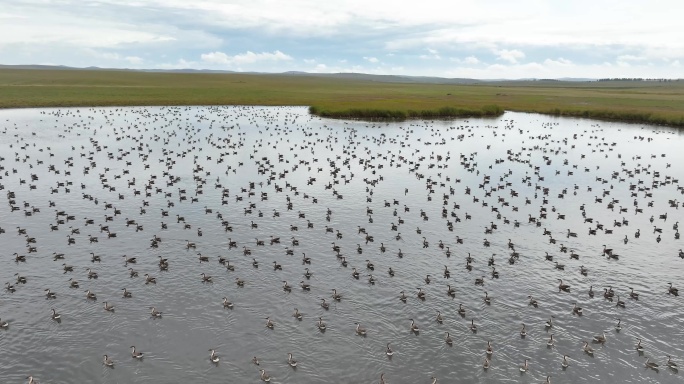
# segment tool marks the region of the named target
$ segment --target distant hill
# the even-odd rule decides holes
[[[56,65],[0,65],[0,69],[37,70],[75,70],[98,71],[124,71],[141,72],[164,73],[209,73],[214,74],[227,73],[233,73],[271,75],[302,76],[344,79],[381,82],[386,83],[440,84],[475,84],[495,82],[539,82],[554,81],[577,82],[596,81],[596,79],[584,78],[535,79],[534,78],[524,79],[502,79],[486,80],[466,78],[448,78],[424,76],[385,75],[358,73],[313,73],[297,71],[292,71],[280,73],[248,72],[240,72],[225,70],[193,69],[132,69],[91,67],[81,68]]]

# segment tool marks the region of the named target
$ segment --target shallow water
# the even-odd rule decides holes
[[[378,382],[382,371],[389,383],[429,383],[432,375],[442,383],[542,382],[549,374],[553,383],[618,382],[681,382],[680,374],[665,367],[666,355],[684,362],[684,336],[680,297],[669,296],[667,283],[684,287],[684,263],[673,227],[684,211],[671,207],[667,200],[681,200],[682,133],[666,128],[508,113],[499,119],[386,123],[347,122],[309,117],[305,108],[187,107],[171,108],[30,109],[0,111],[0,150],[4,204],[0,204],[2,254],[0,282],[12,282],[17,292],[0,292],[0,319],[11,324],[0,332],[0,383],[24,382],[29,373],[43,383],[258,382],[261,367],[279,383]],[[607,343],[593,344],[594,357],[582,352],[582,343],[605,331]],[[603,299],[603,288],[611,285],[626,307]],[[489,370],[482,369],[488,339],[495,349]],[[369,285],[365,259],[375,264],[375,285]],[[487,261],[493,254],[500,278],[493,279]],[[544,258],[546,251],[566,267],[562,272]],[[349,265],[343,267],[331,244],[338,244]],[[659,372],[644,368],[647,356],[661,365]],[[18,227],[36,239],[32,253]],[[520,258],[509,265],[509,238]],[[142,361],[130,357],[132,344],[146,355]],[[216,349],[221,361],[215,365],[208,360],[210,347]],[[619,261],[605,257],[602,244],[619,254]],[[169,259],[169,271],[159,271],[158,256]],[[366,338],[355,335],[355,321],[368,330]],[[588,234],[599,223],[614,233]],[[227,257],[236,271],[227,271],[217,257]],[[150,305],[163,312],[162,319],[150,319]],[[56,210],[75,217],[59,225]],[[112,370],[101,363],[105,353],[116,362]],[[286,362],[290,351],[299,362],[295,371]],[[50,319],[51,307],[63,316],[60,324]],[[571,286],[570,293],[558,291],[558,279]],[[320,315],[328,325],[324,333],[315,326]],[[410,332],[410,317],[420,326],[419,334]],[[343,294],[340,303],[331,299],[332,288]],[[573,314],[573,302],[584,308],[582,317]],[[235,304],[233,309],[222,308],[224,295]],[[145,284],[145,272],[157,278],[157,284]],[[527,357],[530,370],[522,375],[518,370]],[[137,257],[138,263],[125,265],[122,256]],[[69,278],[80,281],[80,289],[69,289]],[[104,300],[116,306],[114,313],[103,310]],[[390,360],[384,352],[388,341],[395,353]],[[539,301],[538,309],[528,305],[528,294]],[[88,280],[86,268],[92,268],[100,277]],[[637,338],[643,339],[644,353],[635,351]],[[568,354],[570,367],[561,369],[562,355]],[[310,293],[298,287],[303,279],[312,286]],[[45,298],[46,287],[58,295],[53,301]],[[277,324],[272,331],[264,326],[268,316]],[[465,269],[467,254],[473,256],[472,271]],[[629,286],[640,294],[638,301],[629,298]],[[455,341],[450,348],[443,340],[447,331]],[[418,286],[427,294],[424,302],[416,298]],[[88,288],[98,296],[96,301],[84,298]],[[304,314],[301,322],[291,316],[296,308]],[[154,235],[162,238],[155,249],[149,245]],[[283,279],[293,286],[290,294],[282,289]],[[123,287],[134,293],[132,298],[122,299]],[[212,275],[213,283],[203,283],[200,274]],[[14,252],[26,256],[26,262],[15,262]],[[90,251],[101,256],[102,262],[91,262]],[[555,347],[547,348],[548,335],[554,334]],[[446,294],[448,283],[457,291],[453,298]],[[464,318],[457,313],[459,302],[467,309]],[[352,266],[360,270],[360,280],[352,278]],[[320,307],[321,297],[331,304],[328,311]],[[109,239],[100,224],[118,235]],[[375,239],[368,244],[359,226]],[[302,253],[311,258],[311,265],[302,265]],[[16,273],[27,278],[26,284],[16,283]],[[314,274],[309,281],[304,278],[305,266]],[[242,289],[234,284],[237,277],[247,282]],[[586,294],[592,284],[597,295],[592,299]],[[469,329],[471,318],[479,328],[475,334]],[[622,319],[622,331],[615,331],[616,318]],[[65,260],[53,260],[54,253],[65,253]],[[253,355],[262,360],[259,368],[251,363]],[[449,279],[442,277],[445,265],[452,272]],[[492,299],[490,306],[483,302],[485,290]],[[444,318],[442,325],[434,321],[439,310]],[[586,277],[579,273],[580,264],[589,269]],[[403,289],[408,297],[405,304],[398,299]],[[519,336],[522,323],[526,325],[527,337]],[[550,331],[543,323],[555,315]],[[663,230],[658,244],[654,225]],[[270,244],[271,236],[281,238],[281,244]],[[211,259],[200,264],[197,252]],[[63,274],[63,262],[75,268]],[[131,266],[141,277],[128,277]],[[484,287],[473,283],[484,274]],[[282,265],[282,271],[274,271],[273,260]],[[586,223],[579,206],[593,222]],[[182,215],[189,229],[175,218]]]

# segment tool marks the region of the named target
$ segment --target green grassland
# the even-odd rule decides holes
[[[266,105],[309,106],[312,113],[327,117],[350,118],[435,118],[500,115],[505,110],[660,124],[684,127],[684,81],[662,82],[613,81],[595,82],[522,81],[518,82],[482,82],[468,85],[377,81],[362,79],[282,74],[177,73],[93,70],[10,69],[0,69],[0,108],[91,106],[208,105]]]

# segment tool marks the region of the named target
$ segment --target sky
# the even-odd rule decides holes
[[[489,79],[642,77],[647,78],[684,78],[684,28],[680,20],[684,12],[684,0],[424,0],[416,1],[358,0],[0,0],[0,64],[17,65],[32,64],[145,69],[205,69],[266,72],[301,71],[323,73],[352,72],[377,74]]]

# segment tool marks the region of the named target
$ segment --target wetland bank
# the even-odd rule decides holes
[[[0,317],[8,326],[0,331],[0,375],[4,382],[23,382],[30,375],[40,382],[255,382],[304,383],[337,382],[378,383],[381,376],[389,383],[512,382],[586,383],[600,381],[676,383],[681,374],[666,361],[681,363],[684,351],[680,298],[670,289],[684,286],[684,256],[678,230],[682,215],[682,135],[677,129],[508,112],[497,118],[373,123],[324,119],[310,115],[306,107],[77,107],[0,110],[1,187],[6,204],[0,204],[2,255]]]

